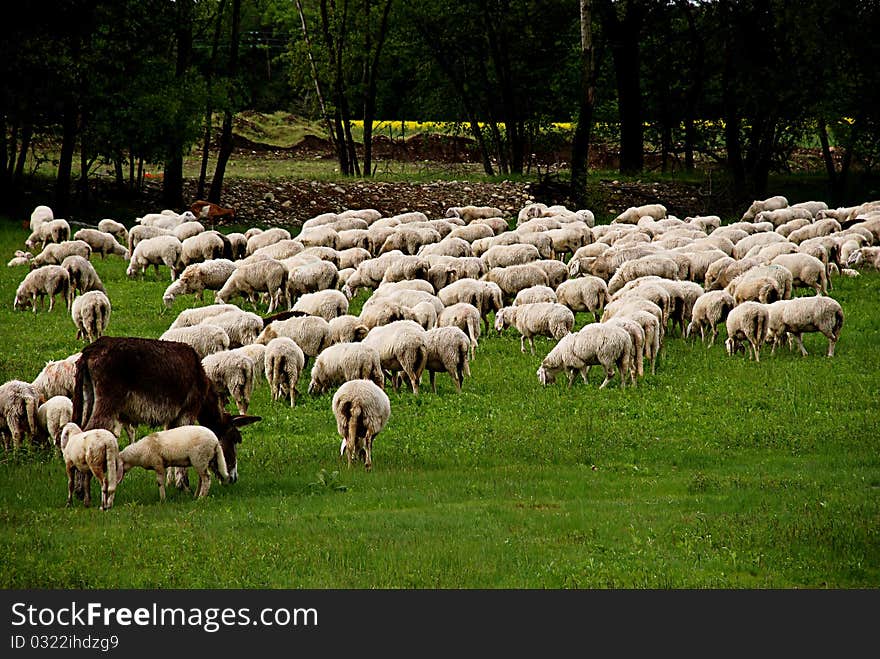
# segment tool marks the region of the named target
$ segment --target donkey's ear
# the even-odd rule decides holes
[[[239,428],[262,420],[262,417],[258,416],[242,415],[237,415],[232,418],[232,423],[234,426]]]

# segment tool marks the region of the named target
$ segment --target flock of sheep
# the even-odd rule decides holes
[[[783,196],[755,201],[739,221],[722,226],[719,216],[672,217],[661,203],[629,208],[607,225],[596,225],[592,212],[531,203],[508,221],[497,207],[450,207],[443,218],[430,219],[420,211],[385,217],[371,208],[319,215],[304,222],[298,236],[278,227],[226,234],[206,228],[191,211],[152,213],[139,218],[131,229],[110,219],[72,234],[69,224],[43,205],[33,211],[26,251],[17,251],[9,266],[30,266],[14,297],[13,308],[53,308],[56,295],[68,306],[79,339],[92,343],[106,331],[113,307],[90,258],[95,254],[126,259],[131,279],[168,269],[170,282],[162,298],[169,309],[177,297],[213,295],[213,303],[181,311],[159,339],[186,343],[195,350],[220,399],[246,415],[255,384],[265,378],[273,400],[294,404],[310,362],[308,392],[315,395],[335,389],[331,405],[342,441],[339,454],[372,467],[372,441],[388,422],[391,407],[384,388],[407,386],[417,395],[425,370],[435,391],[435,373],[447,373],[460,391],[484,333],[513,327],[535,353],[534,337],[545,336],[557,341],[536,372],[541,385],[551,385],[559,373],[587,382],[591,365],[604,369],[603,388],[618,376],[621,388],[642,378],[648,361],[652,374],[667,335],[696,336],[711,346],[724,323],[728,355],[746,349],[757,362],[763,345],[797,347],[806,356],[801,334],[821,331],[828,339],[828,356],[832,356],[844,322],[842,307],[829,295],[835,275],[858,276],[857,265],[880,267],[880,201],[831,210],[824,202],[789,203]],[[0,386],[0,425],[5,447],[19,446],[23,436],[54,440],[64,454],[72,489],[74,471],[95,475],[102,484],[102,509],[111,506],[115,484],[132,465],[155,469],[162,497],[165,467],[190,464],[200,473],[199,496],[208,492],[209,468],[223,480],[229,477],[212,431],[193,426],[150,434],[150,459],[136,457],[133,429],[129,429],[130,446],[120,452],[113,432],[82,431],[71,416],[77,354],[48,364],[32,382],[13,380]],[[349,302],[362,288],[372,291],[358,315],[349,314]],[[575,314],[583,312],[595,320],[574,333]],[[797,288],[809,289],[810,296],[792,296]]]

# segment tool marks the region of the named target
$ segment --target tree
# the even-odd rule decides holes
[[[208,200],[214,203],[220,203],[226,167],[234,147],[232,131],[234,101],[231,90],[225,110],[218,155],[209,195]],[[241,0],[232,0],[232,12],[228,71],[230,82],[230,90],[234,88],[238,64],[238,50],[240,34]]]
[[[580,75],[578,116],[572,143],[570,186],[572,199],[581,206],[586,195],[589,152],[595,97],[595,74],[592,29],[592,0],[580,0],[580,52],[579,67]]]

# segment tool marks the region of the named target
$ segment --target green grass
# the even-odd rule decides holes
[[[592,372],[590,385],[540,387],[534,372],[552,342],[538,340],[538,355],[521,354],[515,331],[483,338],[461,395],[446,375],[438,375],[438,394],[389,393],[393,416],[375,443],[373,473],[341,464],[330,393],[313,399],[304,392],[295,408],[270,401],[265,381],[256,388],[250,409],[264,420],[245,429],[239,456],[240,481],[227,487],[215,482],[203,501],[172,489],[161,505],[152,473],[136,469],[121,483],[111,512],[65,506],[66,478],[59,454],[27,446],[0,459],[0,585],[5,588],[870,588],[880,587],[880,377],[875,358],[880,339],[880,274],[866,271],[859,279],[835,278],[832,294],[844,306],[846,321],[835,359],[826,359],[824,337],[806,335],[807,358],[765,351],[759,364],[725,355],[722,341],[710,349],[672,337],[655,376],[647,375],[637,389],[598,388],[599,372]],[[46,360],[64,357],[82,348],[63,305],[51,313],[12,311],[12,298],[25,270],[2,267],[0,274],[0,379],[33,379]],[[157,337],[193,298],[178,298],[171,312],[160,311],[168,274],[129,282],[121,259],[95,260],[114,306],[107,334]],[[0,253],[10,256],[27,235],[9,222],[0,224]]]

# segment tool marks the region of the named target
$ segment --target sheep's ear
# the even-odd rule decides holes
[[[237,415],[232,418],[232,424],[236,427],[242,427],[262,420],[262,417],[258,416],[242,415]]]

